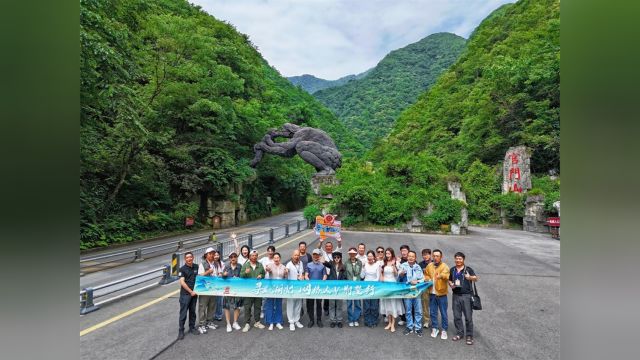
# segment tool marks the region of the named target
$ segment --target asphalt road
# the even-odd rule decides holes
[[[343,232],[345,247],[364,242],[370,247],[390,246],[397,250],[403,243],[418,251],[425,247],[443,249],[445,263],[453,265],[453,253],[463,251],[467,256],[467,264],[473,267],[479,276],[478,288],[485,310],[474,312],[475,343],[472,347],[463,343],[431,338],[427,332],[422,339],[414,335],[404,336],[400,330],[392,334],[379,327],[371,329],[365,327],[334,329],[328,327],[297,330],[293,333],[287,329],[270,331],[252,328],[248,333],[234,332],[227,334],[223,327],[200,336],[187,335],[184,340],[176,342],[178,311],[177,283],[172,283],[103,307],[98,311],[80,317],[80,354],[83,359],[169,359],[209,359],[272,358],[293,359],[315,357],[329,357],[339,359],[375,359],[382,358],[407,359],[559,359],[560,345],[560,242],[552,239],[548,234],[535,234],[522,231],[474,228],[468,236],[452,236],[394,233]],[[309,230],[281,242],[276,249],[288,258],[300,240],[315,242],[315,235]],[[449,339],[454,335],[453,316],[449,308]],[[305,314],[303,325],[308,321]]]

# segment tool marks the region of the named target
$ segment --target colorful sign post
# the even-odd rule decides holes
[[[316,216],[315,234],[319,236],[323,240],[327,237],[332,237],[337,239],[341,238],[340,232],[341,228],[341,222],[336,220],[334,215],[328,214],[324,216]]]

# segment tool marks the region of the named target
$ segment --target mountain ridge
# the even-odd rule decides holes
[[[352,131],[368,150],[372,148],[375,141],[387,135],[399,113],[415,102],[419,95],[430,87],[447,68],[454,63],[466,45],[466,39],[451,33],[441,32],[432,34],[416,42],[390,52],[373,68],[363,78],[350,81],[342,85],[317,91],[312,94],[336,114],[348,129]]]

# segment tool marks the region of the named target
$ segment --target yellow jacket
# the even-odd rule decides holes
[[[443,262],[436,268],[434,262],[430,262],[424,270],[425,281],[433,281],[435,286],[435,292],[437,296],[448,295],[448,283],[450,271],[449,267]],[[431,294],[432,288],[431,286],[424,290]],[[437,279],[434,279],[436,271],[439,274]]]

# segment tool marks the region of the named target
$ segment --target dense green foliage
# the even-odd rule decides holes
[[[545,204],[544,206],[546,211],[553,214],[557,214],[557,210],[553,207],[553,203],[560,200],[560,179],[555,179],[555,180],[548,176],[534,176],[532,179],[532,189],[527,193],[531,195],[537,192],[544,196]]]
[[[464,48],[465,40],[457,35],[446,33],[437,33],[388,54],[363,79],[351,81],[344,85],[315,92],[314,96],[331,109],[369,150],[377,139],[386,136],[400,112],[415,102],[419,95],[431,86],[436,80],[450,65],[454,63]]]
[[[466,194],[470,219],[483,222],[498,222],[500,208],[513,220],[521,219],[524,214],[524,196],[517,194],[501,194],[501,167],[505,152],[511,146],[524,144],[532,148],[533,193],[545,194],[545,209],[552,211],[552,202],[559,199],[559,181],[552,181],[547,175],[547,171],[559,169],[560,120],[559,63],[559,0],[522,0],[516,3],[504,5],[487,17],[471,35],[461,56],[418,101],[400,115],[390,135],[379,143],[368,155],[368,172],[360,170],[365,165],[345,167],[339,173],[343,183],[336,191],[342,211],[363,221],[384,224],[406,221],[417,213],[423,214],[432,205],[431,215],[421,217],[427,227],[433,228],[450,220],[456,205],[443,203],[448,196],[446,180],[459,179]],[[385,216],[371,215],[385,203]],[[340,89],[336,88],[315,93],[320,100],[325,93]],[[362,82],[374,77],[373,72]]]
[[[368,75],[371,69],[356,75],[348,75],[340,78],[336,80],[327,80],[319,78],[312,75],[306,74],[299,76],[288,77],[287,79],[293,84],[300,87],[309,93],[312,94],[320,90],[340,86],[348,82],[359,79],[363,78]]]
[[[528,145],[533,151],[531,164],[533,173],[543,173],[551,169],[559,169],[560,119],[560,90],[559,68],[560,54],[559,33],[560,27],[559,0],[522,0],[516,3],[504,5],[483,21],[470,37],[465,51],[454,65],[442,75],[436,84],[400,116],[390,137],[377,149],[378,157],[385,157],[388,149],[400,149],[408,154],[425,151],[442,158],[449,169],[464,173],[477,158],[485,164],[496,164],[502,159],[506,150],[513,145]]]
[[[80,11],[81,79],[81,160],[80,189],[81,215],[81,248],[131,241],[148,233],[182,228],[185,215],[198,215],[198,223],[203,223],[207,197],[216,196],[235,202],[242,200],[230,190],[242,185],[249,218],[267,215],[266,196],[272,196],[275,208],[288,209],[303,207],[309,191],[309,177],[315,170],[300,159],[285,159],[267,156],[255,171],[247,165],[253,156],[252,147],[267,130],[288,121],[325,129],[333,138],[345,155],[362,152],[361,147],[331,112],[302,90],[292,85],[265,62],[246,36],[239,33],[230,25],[217,20],[184,0],[82,0]]]
[[[379,168],[375,169],[368,163],[361,164],[358,160],[347,162],[338,172],[338,178],[342,184],[331,189],[334,199],[335,210],[342,214],[349,214],[343,219],[346,225],[362,222],[392,226],[397,226],[410,220],[415,216],[430,224],[438,224],[459,221],[461,202],[451,199],[446,187],[446,170],[440,160],[427,154],[421,154],[415,161],[404,159],[384,161]]]
[[[495,195],[501,193],[501,167],[493,168],[488,166],[476,159],[462,176],[462,186],[466,195],[468,205],[468,214],[471,219],[486,221],[497,222],[498,214],[495,208],[496,204]]]

